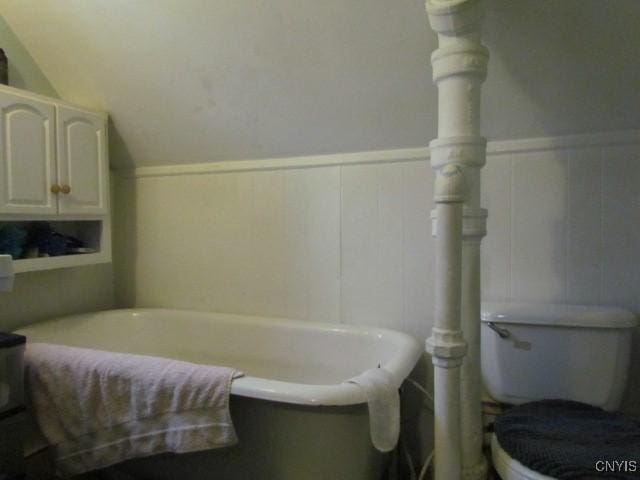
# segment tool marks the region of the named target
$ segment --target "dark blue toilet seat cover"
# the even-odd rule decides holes
[[[634,419],[618,413],[607,412],[599,408],[577,402],[560,400],[544,400],[513,407],[495,421],[494,428],[498,442],[508,455],[530,469],[557,479],[585,480],[606,478],[613,479],[640,479],[640,419]]]

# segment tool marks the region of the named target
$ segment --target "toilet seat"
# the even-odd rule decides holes
[[[516,460],[510,457],[501,447],[495,434],[493,434],[491,440],[491,448],[493,464],[501,479],[504,480],[554,480],[553,478],[534,471],[526,467]]]
[[[493,427],[492,454],[497,470],[503,480],[551,480],[555,478],[588,478],[601,477],[597,468],[598,463],[618,459],[635,459],[640,449],[640,420],[615,412],[606,412],[600,408],[569,400],[543,400],[519,405],[509,409],[495,420]],[[615,471],[615,478],[637,479],[635,464],[633,469]]]

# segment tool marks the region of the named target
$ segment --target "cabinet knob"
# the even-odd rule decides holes
[[[71,187],[68,185],[63,185],[60,187],[60,191],[64,194],[69,194],[71,191]]]
[[[56,194],[60,193],[61,189],[59,185],[55,184],[53,184],[50,189],[51,193]]]

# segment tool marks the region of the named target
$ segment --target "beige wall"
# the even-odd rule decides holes
[[[14,291],[9,293],[0,293],[0,331],[7,331],[32,322],[59,315],[109,308],[113,305],[113,270],[110,264],[103,265],[28,273],[16,274]],[[2,18],[0,16],[0,47],[4,49],[9,58],[10,72],[10,85],[29,90],[45,95],[57,96],[54,89]]]
[[[111,264],[18,274],[15,279],[14,291],[9,293],[0,293],[0,331],[9,331],[24,325],[45,319],[68,314],[112,308],[113,304],[113,278]]]
[[[78,0],[0,0],[0,9],[63,98],[107,108],[123,141],[115,144],[113,160],[118,166],[187,163],[425,146],[436,133],[437,92],[432,83],[428,58],[437,41],[428,26],[423,0],[289,0],[208,2],[200,0],[143,0],[119,2],[116,9],[105,2]],[[538,0],[534,1],[486,0],[485,42],[491,51],[489,75],[483,91],[483,132],[490,138],[515,138],[640,127],[637,107],[640,103],[637,26],[640,22],[640,3],[636,0]]]
[[[14,87],[23,89],[50,96],[57,97],[57,93],[43,73],[11,29],[4,18],[0,16],[0,46],[5,52],[8,58],[9,68],[9,84]]]

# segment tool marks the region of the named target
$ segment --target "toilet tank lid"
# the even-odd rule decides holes
[[[522,324],[554,326],[561,326],[591,328],[600,328],[625,329],[637,327],[637,319],[633,313],[623,308],[586,305],[560,305],[525,303],[500,303],[482,302],[481,316],[482,322]]]

